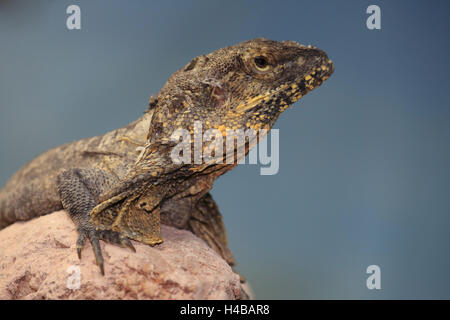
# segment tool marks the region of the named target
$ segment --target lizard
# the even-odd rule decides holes
[[[283,111],[326,80],[334,71],[334,65],[325,52],[310,45],[306,46],[293,41],[275,41],[258,37],[195,58],[172,75],[156,96],[151,96],[148,108],[140,118],[130,124],[102,135],[73,142],[52,149],[40,155],[14,174],[0,192],[0,230],[17,221],[24,221],[65,208],[74,223],[78,234],[76,246],[79,259],[86,240],[90,240],[100,272],[104,275],[104,263],[99,240],[135,250],[130,239],[154,246],[161,243],[160,225],[163,224],[190,231],[203,240],[232,266],[236,264],[228,244],[223,219],[210,193],[214,180],[237,165],[222,162],[182,163],[174,161],[171,155],[175,142],[170,137],[177,128],[184,128],[192,134],[195,120],[202,123],[202,130],[217,129],[226,137],[226,128],[270,129]],[[256,144],[246,142],[245,153]]]

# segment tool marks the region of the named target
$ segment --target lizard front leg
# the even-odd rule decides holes
[[[192,231],[196,235],[202,239],[213,249],[222,256],[223,259],[231,266],[235,266],[235,261],[231,251],[228,246],[228,243],[226,231],[221,214],[216,203],[215,202],[210,193],[208,193],[200,199],[199,199],[191,213],[191,216],[188,222],[188,229]]]
[[[227,262],[231,266],[236,265],[231,251],[228,246],[228,242],[225,228],[222,217],[217,205],[212,197],[210,193],[200,194],[200,197],[186,197],[172,198],[162,204],[161,211],[161,223],[167,225],[180,229],[185,229],[190,231],[203,240]]]
[[[246,300],[250,299],[249,289],[247,281],[243,275],[242,275],[233,268],[235,265],[235,261],[231,251],[228,246],[228,243],[226,231],[221,214],[218,207],[210,193],[206,193],[196,204],[188,223],[188,228],[195,234],[202,239],[213,249],[222,256],[222,257],[233,269],[240,277],[242,298],[240,299]]]
[[[96,198],[105,190],[112,186],[118,180],[113,175],[98,169],[80,169],[76,168],[63,171],[57,177],[57,186],[63,207],[70,215],[77,228],[78,233],[77,248],[78,257],[81,259],[81,252],[87,238],[90,240],[96,258],[96,262],[99,267],[102,274],[104,275],[104,263],[99,240],[103,240],[107,242],[135,250],[129,239],[120,233],[110,230],[99,230],[90,220],[90,215],[92,210],[97,204]]]
[[[205,241],[207,245],[215,251],[232,267],[236,264],[231,251],[228,246],[228,242],[225,228],[222,217],[217,205],[209,192],[198,198],[183,197],[178,199],[173,199],[164,203],[161,209],[161,217],[162,223],[168,225],[181,229],[185,229],[190,231],[198,237]],[[241,289],[242,299],[250,299],[250,295],[248,294],[246,289],[248,285],[246,279],[233,268],[234,271],[239,274],[241,283]]]

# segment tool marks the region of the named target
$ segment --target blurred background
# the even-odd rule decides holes
[[[281,116],[275,127],[280,129],[280,169],[278,175],[261,177],[259,165],[242,165],[217,180],[212,192],[223,214],[231,247],[238,262],[237,270],[247,277],[259,299],[371,299],[450,298],[450,184],[449,21],[450,3],[446,1],[210,1],[75,1],[0,1],[0,186],[4,185],[15,171],[41,153],[63,143],[104,133],[137,119],[147,107],[149,95],[158,91],[172,73],[197,56],[256,36],[316,45],[326,51],[335,64],[335,73],[325,84],[308,95]],[[71,3],[81,6],[81,30],[68,30],[66,9]],[[371,3],[381,6],[381,30],[368,30],[366,9]],[[381,268],[381,290],[368,290],[366,268],[373,263]]]

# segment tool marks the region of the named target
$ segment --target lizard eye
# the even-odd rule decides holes
[[[267,58],[263,56],[255,56],[253,60],[255,66],[257,70],[263,72],[269,70],[270,66],[269,62]]]

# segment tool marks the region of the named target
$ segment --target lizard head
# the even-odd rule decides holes
[[[301,45],[293,41],[284,41],[280,42],[258,38],[220,49],[209,54],[196,57],[183,68],[173,74],[157,96],[156,119],[160,118],[159,126],[170,131],[178,127],[192,129],[193,123],[197,120],[202,122],[204,128],[234,129],[241,128],[270,128],[278,117],[284,110],[310,91],[323,83],[334,72],[334,65],[323,51],[314,47]],[[158,120],[153,124],[158,126]]]
[[[202,122],[202,131],[217,128],[225,137],[227,129],[270,129],[278,117],[284,110],[310,91],[322,84],[334,72],[334,66],[323,50],[310,46],[305,46],[293,41],[285,41],[281,42],[258,38],[220,49],[209,54],[196,57],[185,66],[173,74],[150,105],[154,113],[148,139],[155,141],[167,140],[174,131],[180,128],[188,130],[192,133],[196,121]]]

